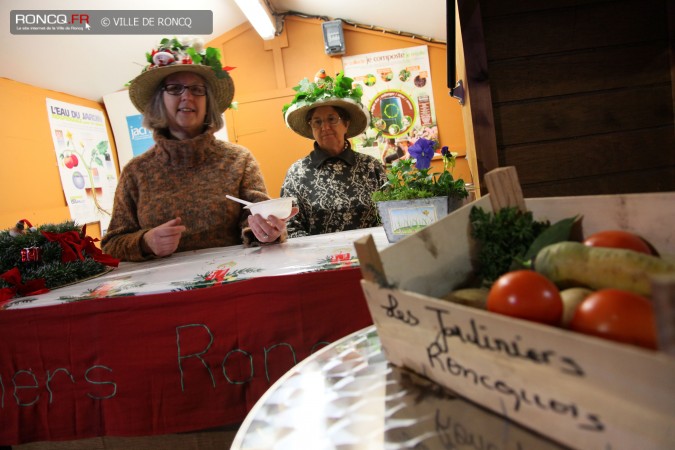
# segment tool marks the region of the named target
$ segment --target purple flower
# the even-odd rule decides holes
[[[416,159],[416,167],[419,169],[426,169],[430,167],[430,164],[434,154],[434,148],[435,146],[434,141],[423,138],[419,138],[412,146],[408,148],[409,154]]]
[[[449,150],[448,146],[443,146],[441,150],[441,155],[446,158],[451,156],[451,152]]]

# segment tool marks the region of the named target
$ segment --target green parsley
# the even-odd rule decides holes
[[[481,281],[483,286],[490,286],[498,277],[512,269],[513,265],[525,260],[525,256],[536,238],[551,225],[549,221],[535,221],[531,212],[522,212],[514,207],[503,208],[494,214],[474,206],[470,212],[471,236],[476,240],[478,247],[477,261],[478,265],[477,274]]]

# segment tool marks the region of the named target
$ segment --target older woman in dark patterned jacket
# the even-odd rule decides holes
[[[296,89],[298,93],[291,104],[284,106],[285,121],[288,127],[301,136],[314,140],[313,150],[305,157],[292,164],[288,171],[281,189],[281,196],[291,196],[297,199],[299,213],[288,222],[289,237],[312,235],[379,226],[380,222],[376,207],[371,198],[371,194],[386,182],[385,167],[376,158],[354,151],[348,139],[362,133],[370,122],[370,113],[361,103],[361,89],[352,89],[352,80],[339,73],[334,80],[321,71],[322,76],[317,76],[312,84],[305,78]]]

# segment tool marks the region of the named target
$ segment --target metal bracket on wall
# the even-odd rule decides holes
[[[451,89],[449,93],[451,97],[455,98],[459,101],[460,105],[464,105],[464,97],[465,93],[462,80],[459,80],[454,88]]]

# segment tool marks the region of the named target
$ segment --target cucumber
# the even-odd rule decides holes
[[[561,288],[576,286],[585,286],[592,289],[613,288],[631,291],[646,296],[651,296],[651,275],[665,273],[675,273],[675,264],[658,257],[637,252],[630,250],[587,246],[581,243],[567,241],[550,245],[542,249],[535,258],[534,265],[535,270],[548,278]]]

